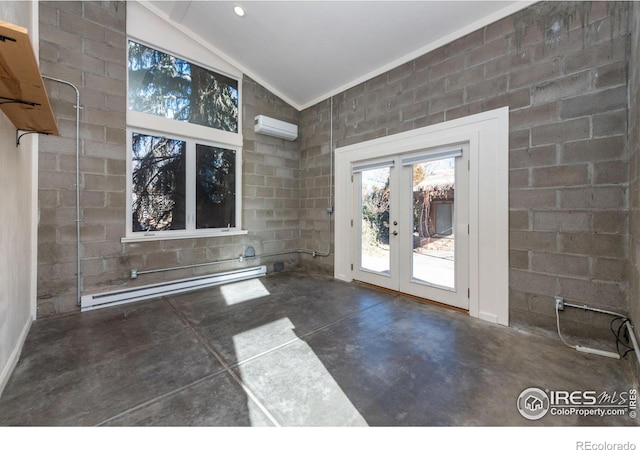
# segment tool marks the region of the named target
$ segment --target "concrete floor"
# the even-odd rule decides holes
[[[34,322],[21,358],[0,400],[0,425],[65,425],[314,426],[361,426],[513,425],[520,426],[593,425],[625,426],[639,423],[627,417],[546,416],[536,422],[523,418],[516,409],[517,396],[526,388],[619,392],[631,389],[628,362],[579,353],[562,345],[558,339],[535,335],[469,318],[464,314],[354,284],[348,284],[321,276],[289,272],[186,294]]]

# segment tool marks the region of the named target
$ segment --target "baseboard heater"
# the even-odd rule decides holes
[[[254,278],[266,275],[267,271],[266,265],[259,266],[180,280],[149,285],[133,288],[107,292],[108,293],[85,295],[81,297],[81,312],[118,305],[122,304],[192,291],[236,281],[240,281]]]

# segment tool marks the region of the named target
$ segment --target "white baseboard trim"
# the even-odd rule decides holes
[[[497,324],[500,324],[499,319],[497,315],[480,311],[477,317],[485,321]]]
[[[1,397],[5,387],[19,360],[20,355],[30,329],[32,322],[31,315],[25,324],[13,350],[10,355],[8,360],[5,364],[0,373],[0,397]]]

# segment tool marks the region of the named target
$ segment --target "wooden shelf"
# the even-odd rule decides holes
[[[17,130],[55,135],[59,135],[57,125],[31,43],[29,38],[27,29],[0,20],[0,108],[13,123]]]

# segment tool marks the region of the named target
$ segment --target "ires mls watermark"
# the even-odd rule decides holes
[[[517,400],[517,408],[521,415],[527,419],[532,420],[540,419],[548,414],[556,416],[595,416],[599,417],[612,416],[626,416],[632,419],[637,418],[637,389],[630,389],[626,391],[600,392],[593,390],[577,390],[573,391],[532,388],[526,388],[519,396]]]

